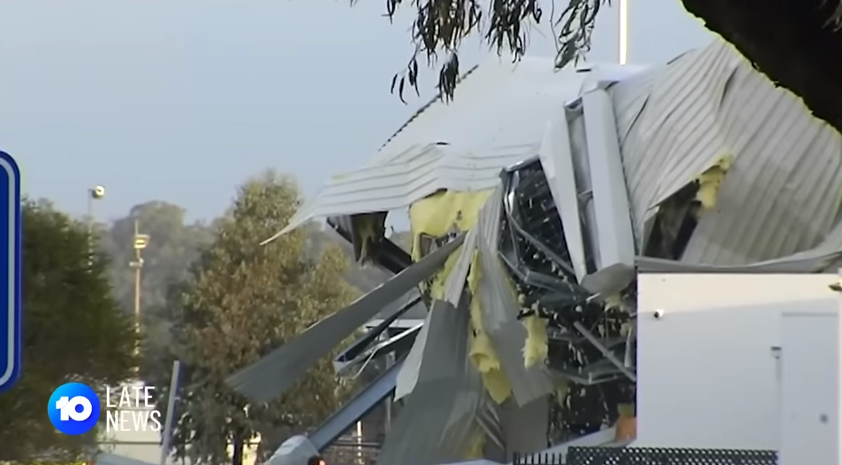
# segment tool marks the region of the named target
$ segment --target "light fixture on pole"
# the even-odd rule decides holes
[[[103,198],[104,198],[105,192],[104,186],[98,185],[87,190],[87,204],[88,239],[88,263],[89,269],[92,268],[95,253],[94,227],[95,225],[94,202]]]

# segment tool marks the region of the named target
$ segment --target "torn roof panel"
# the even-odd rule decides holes
[[[455,99],[447,103],[439,101],[430,105],[420,113],[375,154],[370,163],[380,163],[394,158],[414,145],[435,142],[445,142],[455,147],[481,152],[486,148],[502,146],[523,146],[525,151],[537,149],[544,125],[553,112],[558,110],[563,102],[578,97],[585,74],[577,74],[574,69],[553,73],[552,60],[548,58],[525,58],[516,64],[497,60],[490,60],[482,64],[457,86]]]
[[[494,60],[483,64],[464,78],[457,90],[458,97],[450,103],[435,101],[424,107],[387,142],[363,168],[350,173],[333,177],[317,196],[308,200],[299,210],[283,232],[291,230],[312,218],[401,209],[413,202],[441,189],[469,191],[488,189],[497,184],[500,169],[536,155],[548,120],[559,113],[567,102],[578,98],[583,89],[594,88],[639,72],[641,67],[610,65],[595,65],[586,70],[568,69],[556,72],[551,58],[525,58],[516,64]]]
[[[533,155],[540,143],[546,122],[566,103],[577,98],[585,90],[593,88],[601,83],[621,80],[642,71],[645,67],[595,64],[575,69],[570,67],[554,72],[553,59],[546,57],[525,57],[516,64],[494,58],[482,63],[458,85],[454,100],[447,103],[435,101],[418,113],[374,155],[369,163],[374,164],[393,159],[414,145],[435,142],[445,142],[456,147],[481,152],[485,148],[505,146],[520,146]]]
[[[722,98],[718,120],[726,144],[731,147],[735,156],[733,165],[725,176],[718,193],[717,208],[704,214],[682,258],[690,262],[725,264],[742,264],[785,256],[813,247],[823,240],[836,222],[842,197],[842,145],[837,132],[805,111],[803,103],[788,91],[779,89],[745,63],[731,78],[730,89]]]
[[[648,79],[642,75],[611,88],[622,142],[623,160],[637,238],[642,238],[643,224],[655,214],[660,203],[693,180],[723,157],[733,159],[719,186],[715,208],[704,210],[682,256],[683,262],[717,265],[740,265],[783,257],[811,248],[822,242],[835,224],[842,199],[842,146],[839,134],[809,114],[798,99],[787,91],[777,88],[747,62],[727,43],[718,40],[709,46],[684,54],[661,71],[653,70],[651,85],[645,98],[640,95],[643,88],[634,82]]]
[[[479,191],[492,188],[499,183],[499,172],[502,167],[520,161],[529,148],[509,146],[491,148],[480,154],[462,151],[446,145],[429,144],[424,146],[414,146],[410,156],[379,165],[369,166],[351,173],[334,177],[315,198],[298,211],[283,232],[289,231],[314,218],[396,210],[407,207],[412,203],[443,189],[463,191]]]
[[[645,221],[656,213],[654,207],[692,180],[713,163],[722,151],[722,136],[715,130],[717,106],[729,74],[738,65],[738,58],[731,54],[718,53],[710,48],[704,48],[684,55],[665,68],[651,71],[658,74],[647,100],[622,144],[623,161],[636,235],[640,238]],[[615,96],[624,90],[625,86],[616,86],[612,91]],[[627,115],[617,119],[628,119]]]

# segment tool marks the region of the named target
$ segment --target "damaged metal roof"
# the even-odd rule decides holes
[[[498,182],[499,169],[536,154],[548,120],[560,111],[566,102],[578,98],[582,91],[632,75],[643,68],[608,65],[576,70],[553,71],[551,59],[525,58],[517,64],[495,60],[483,64],[464,78],[457,91],[459,96],[448,104],[438,101],[423,108],[376,153],[365,167],[350,173],[334,176],[316,196],[305,203],[279,235],[295,228],[313,218],[402,209],[442,188],[469,191],[493,188]]]
[[[270,401],[280,396],[304,374],[341,342],[374,317],[382,307],[403,296],[423,280],[434,274],[444,263],[449,255],[465,240],[463,234],[408,268],[377,288],[354,301],[348,306],[314,324],[297,337],[274,350],[253,364],[238,371],[227,378],[226,383],[239,392],[257,401]]]
[[[644,243],[661,204],[724,158],[730,163],[718,187],[716,206],[702,214],[678,261],[715,266],[737,266],[777,259],[819,247],[815,253],[797,257],[801,261],[816,257],[823,267],[836,258],[842,246],[842,227],[836,219],[842,203],[842,145],[839,134],[804,110],[803,104],[788,91],[777,88],[754,69],[728,44],[719,40],[707,47],[687,52],[666,65],[652,68],[596,66],[588,70],[552,71],[549,59],[529,58],[515,65],[496,61],[485,63],[466,76],[458,89],[458,98],[448,104],[437,102],[425,107],[381,148],[363,169],[333,178],[318,196],[305,204],[284,231],[317,217],[400,209],[440,189],[479,190],[495,186],[499,169],[538,153],[549,122],[584,92],[615,82],[608,91],[612,101],[638,256],[646,256]],[[585,152],[582,117],[569,120],[571,152]],[[659,258],[642,261],[654,267]]]
[[[645,223],[652,220],[662,203],[722,159],[731,161],[717,189],[714,208],[705,208],[680,258],[683,263],[728,266],[738,266],[780,258],[821,247],[813,256],[822,256],[842,250],[842,231],[839,224],[839,214],[842,203],[842,144],[839,133],[807,112],[801,101],[789,92],[776,86],[754,69],[727,43],[718,41],[707,47],[686,53],[665,67],[616,85],[610,91],[614,100],[624,168],[635,230],[639,243],[645,234]]]
[[[810,115],[790,92],[776,88],[724,42],[716,42],[653,69],[596,67],[587,72],[552,72],[552,59],[527,59],[517,65],[490,63],[480,66],[462,81],[453,104],[434,103],[424,108],[361,169],[335,178],[297,213],[287,230],[317,216],[343,216],[400,209],[428,202],[428,214],[451,205],[438,191],[489,193],[480,211],[465,213],[469,203],[429,222],[431,251],[415,254],[423,258],[373,294],[390,294],[388,299],[370,295],[305,332],[301,337],[228,380],[242,392],[261,401],[274,397],[291,382],[280,377],[300,373],[376,311],[361,304],[392,300],[410,286],[445,276],[440,294],[424,289],[433,306],[396,378],[397,397],[406,396],[407,405],[383,447],[383,463],[414,461],[422,465],[455,458],[480,430],[505,449],[528,442],[512,433],[527,431],[524,421],[511,419],[545,401],[560,377],[577,391],[563,413],[578,415],[579,427],[605,423],[627,399],[634,382],[633,317],[635,268],[677,271],[820,271],[830,266],[842,254],[842,144],[838,133]],[[494,368],[471,362],[480,336],[494,354]],[[443,258],[444,247],[454,254],[457,246],[447,243],[450,222],[464,241],[458,256]],[[570,406],[594,393],[597,383],[615,383],[612,395]],[[549,336],[546,327],[529,326],[541,317],[555,324],[561,335]],[[546,422],[535,422],[528,436],[546,438]],[[542,364],[527,364],[529,350],[544,349]],[[464,415],[452,417],[457,399],[469,399]],[[492,390],[485,377],[490,373],[506,379]],[[413,223],[417,250],[424,229]],[[501,386],[505,396],[496,397],[490,392]],[[470,215],[476,222],[457,224]]]

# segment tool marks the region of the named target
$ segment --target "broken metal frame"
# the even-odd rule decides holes
[[[623,374],[630,380],[634,382],[637,382],[636,374],[632,372],[629,368],[625,366],[624,362],[619,360],[615,354],[601,343],[597,337],[596,337],[579,322],[578,321],[573,323],[574,327],[595,347],[600,351],[603,355],[608,360]]]
[[[357,421],[364,416],[394,392],[397,376],[402,367],[404,358],[401,358],[398,362],[391,366],[376,379],[363,389],[352,399],[333,414],[312,433],[307,438],[320,452],[330,445],[346,431]]]
[[[353,376],[364,368],[367,363],[385,356],[392,354],[404,353],[409,351],[420,333],[424,323],[419,323],[415,327],[406,330],[397,335],[382,341],[374,345],[354,358],[347,361],[342,361],[334,360],[334,364],[335,370],[339,376]]]
[[[548,321],[549,351],[547,365],[554,379],[567,381],[588,388],[588,396],[601,397],[609,392],[616,403],[626,398],[627,388],[619,386],[595,387],[607,383],[634,384],[636,377],[633,369],[624,365],[623,358],[634,359],[624,351],[633,350],[632,340],[620,328],[621,317],[616,308],[610,313],[596,290],[584,284],[593,274],[583,276],[572,261],[581,259],[589,272],[591,262],[599,262],[592,247],[605,243],[610,252],[605,256],[614,267],[625,258],[620,246],[605,238],[587,241],[582,236],[580,246],[592,245],[574,258],[566,242],[570,235],[566,227],[587,228],[577,217],[572,224],[569,218],[565,221],[557,205],[553,179],[548,179],[543,165],[550,153],[544,153],[537,159],[533,157],[503,170],[501,174],[503,192],[499,255],[520,295],[520,318],[536,315]],[[576,405],[567,405],[568,413],[583,420],[577,412],[589,402],[577,400]],[[602,200],[616,209],[620,202],[609,192],[602,194]],[[609,325],[597,339],[587,328],[605,324]],[[604,179],[612,178],[611,167],[600,166]],[[608,416],[601,421],[611,421],[613,407],[609,405],[601,415]],[[603,278],[624,277],[622,273],[599,273]]]
[[[366,332],[367,333],[342,352],[335,358],[335,362],[343,364],[349,363],[356,359],[361,355],[369,351],[374,343],[380,338],[381,334],[385,331],[399,318],[422,300],[420,295],[405,304],[388,317],[382,321],[375,327]]]
[[[532,233],[528,232],[522,223],[523,217],[517,203],[516,192],[519,187],[523,171],[530,170],[537,172],[541,165],[539,159],[533,157],[501,171],[503,189],[503,218],[499,256],[510,272],[516,276],[523,284],[545,290],[539,300],[541,304],[545,306],[559,300],[571,305],[585,301],[591,294],[576,283],[575,273],[569,261],[562,257]],[[530,257],[523,257],[520,250],[518,236],[562,271],[562,277],[531,269],[525,263]],[[550,201],[552,201],[552,195],[549,184],[545,182]],[[558,239],[564,244],[563,236]],[[557,226],[562,226],[560,220]]]
[[[519,171],[525,168],[540,167],[540,161],[536,156],[517,165],[504,170],[501,175],[506,195],[503,200],[504,214],[501,237],[508,245],[502,244],[498,255],[511,273],[518,277],[524,286],[541,288],[539,303],[545,306],[572,306],[587,305],[591,293],[579,284],[577,273],[568,257],[562,258],[547,241],[548,237],[538,237],[542,233],[526,231],[511,184],[518,184]],[[400,363],[391,367],[349,404],[339,411],[312,435],[311,439],[320,449],[325,447],[395,389]],[[362,259],[360,252],[383,268],[400,275],[437,254],[438,250],[413,265],[410,255],[386,237],[364,238],[354,232],[353,217],[328,218],[328,223],[344,238],[353,244],[358,259]],[[614,381],[624,376],[633,381],[637,378],[617,357],[580,323],[576,320],[573,327],[606,358],[601,361],[596,361],[578,370],[556,370],[558,374],[580,384],[591,385]],[[369,360],[381,354],[394,352],[394,344],[411,342],[420,331],[421,325],[380,344],[375,342],[390,325],[422,298],[418,297],[395,312],[339,356],[335,362],[347,366],[363,359]],[[561,275],[543,273],[527,265],[519,250],[524,239],[531,249],[537,251],[563,271]],[[546,189],[550,197],[548,206],[557,212],[548,179]],[[372,293],[393,286],[397,275]],[[443,248],[455,248],[452,244],[464,238],[464,234],[449,244],[443,244]],[[562,222],[558,217],[562,242],[565,234]],[[371,305],[378,305],[382,299],[369,299]],[[411,285],[414,286],[426,278],[422,278]],[[530,195],[523,191],[521,195]]]
[[[462,234],[417,262],[406,268],[386,282],[353,302],[348,306],[321,320],[290,341],[270,353],[252,365],[239,370],[227,379],[226,383],[238,392],[255,401],[264,402],[279,397],[324,356],[328,354],[333,348],[372,318],[387,304],[398,299],[438,272],[447,259],[464,241],[466,235]]]
[[[541,232],[528,232],[521,222],[522,217],[517,207],[514,192],[509,188],[516,184],[520,169],[541,169],[540,161],[536,156],[501,171],[501,177],[506,195],[503,199],[503,219],[501,235],[504,241],[508,241],[509,247],[503,246],[498,253],[502,263],[524,284],[542,289],[538,302],[544,306],[563,306],[572,307],[589,304],[592,299],[590,292],[577,283],[578,277],[569,260],[561,257],[547,242],[548,237],[541,237]],[[629,349],[628,336],[598,339],[578,321],[574,323],[575,331],[554,335],[570,343],[583,344],[586,340],[606,358],[596,360],[581,368],[550,367],[554,374],[580,385],[591,386],[628,378],[634,383],[636,376],[614,353],[610,348],[623,344]],[[341,369],[377,358],[382,354],[395,352],[395,344],[405,344],[414,340],[423,325],[419,325],[378,345],[375,340],[401,315],[423,298],[418,297],[381,322],[336,359],[336,366]],[[411,261],[408,254],[386,238],[379,238],[374,242],[378,248],[368,256],[382,267],[391,271],[402,269]],[[524,239],[532,249],[538,251],[562,270],[563,277],[542,273],[526,265],[516,243]],[[337,412],[336,418],[345,418],[346,427],[361,417],[376,404],[365,403],[364,407],[355,408],[351,413],[344,409],[340,417]],[[343,223],[350,226],[350,217],[331,219],[327,222],[345,239],[353,242],[356,236],[342,227]],[[391,393],[395,385],[376,384],[389,382],[379,380],[360,394],[370,393],[366,398],[384,399],[378,395],[386,386]],[[339,427],[335,425],[328,428],[333,433],[316,432],[315,440],[324,442],[320,437],[335,434]],[[552,190],[548,184],[545,194],[552,196]],[[551,198],[549,207],[557,210]],[[565,234],[562,224],[560,234]],[[582,337],[575,336],[577,331]]]

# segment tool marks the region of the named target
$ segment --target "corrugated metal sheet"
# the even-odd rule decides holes
[[[838,133],[808,113],[800,100],[787,91],[778,88],[750,66],[729,44],[718,41],[707,47],[685,54],[662,70],[655,70],[612,87],[626,175],[636,232],[640,238],[644,222],[656,213],[658,204],[694,179],[724,155],[734,159],[719,190],[716,207],[703,214],[682,257],[682,262],[718,265],[742,265],[784,257],[816,246],[823,242],[837,221],[842,199],[842,144]],[[842,243],[825,245],[837,251]]]
[[[553,385],[543,364],[536,364],[529,368],[525,367],[523,352],[527,334],[525,329],[517,319],[519,308],[510,290],[510,286],[498,257],[498,243],[502,198],[502,188],[498,188],[490,197],[480,212],[476,228],[480,230],[477,245],[479,253],[479,264],[481,269],[476,298],[480,298],[482,313],[482,326],[489,337],[500,362],[501,367],[510,383],[514,399],[518,405],[524,406],[544,396],[553,390]]]
[[[431,309],[430,334],[438,335],[437,343],[426,345],[425,355],[426,361],[421,368],[417,385],[405,400],[405,404],[387,436],[378,459],[378,464],[395,465],[399,464],[424,465],[458,460],[470,443],[484,392],[477,372],[467,359],[468,311],[464,305],[457,308],[444,301],[436,301]]]
[[[407,360],[397,378],[395,394],[395,401],[411,393],[418,382],[424,380],[418,378],[423,365],[438,364],[442,361],[437,353],[442,349],[441,344],[427,344],[428,338],[432,337],[437,341],[447,341],[447,335],[439,332],[441,328],[446,330],[450,328],[435,325],[434,323],[440,319],[440,313],[444,303],[455,308],[460,304],[462,297],[476,244],[478,233],[476,229],[472,229],[466,235],[465,241],[460,249],[458,258],[447,278],[445,285],[444,302],[434,301],[421,330],[407,357]],[[435,373],[428,370],[427,373]]]
[[[395,401],[399,400],[410,394],[414,389],[417,383],[420,369],[426,349],[427,343],[430,337],[429,332],[433,315],[431,310],[427,315],[416,339],[409,352],[402,368],[397,377],[394,398]]]
[[[645,257],[637,257],[637,267],[640,272],[653,273],[670,273],[683,272],[706,273],[810,273],[826,271],[835,271],[839,269],[842,256],[842,222],[839,222],[821,244],[811,249],[775,259],[736,265],[717,265],[682,262]]]
[[[325,356],[342,341],[367,322],[386,304],[395,300],[405,294],[419,283],[433,275],[464,240],[464,233],[429,254],[374,290],[356,300],[347,307],[319,321],[297,337],[271,352],[252,365],[242,369],[229,377],[226,381],[232,388],[255,401],[270,401],[281,395],[321,358]]]
[[[544,396],[526,405],[520,406],[513,402],[506,402],[501,409],[501,425],[504,433],[506,449],[506,460],[512,460],[515,453],[524,454],[538,452],[546,448],[549,420],[549,402],[550,396]]]
[[[435,101],[424,107],[378,151],[363,169],[333,177],[318,195],[306,201],[281,234],[299,226],[311,218],[401,209],[439,189],[447,188],[466,191],[492,188],[498,181],[497,176],[499,169],[536,155],[548,120],[563,111],[564,104],[579,97],[582,90],[603,86],[641,71],[641,67],[610,65],[593,66],[586,70],[567,69],[556,73],[551,58],[525,58],[517,64],[495,60],[484,63],[468,75],[457,89],[457,97],[450,103]]]
[[[409,125],[414,123],[416,118],[423,113],[430,107],[435,104],[440,103],[443,95],[442,93],[439,93],[424,105],[419,108],[400,128],[385,141],[381,147],[381,149],[387,145]],[[459,77],[458,82],[460,83],[471,74],[478,69],[478,65],[475,65]]]
[[[411,393],[415,385],[432,381],[439,378],[446,378],[458,376],[465,361],[457,359],[454,355],[463,351],[461,346],[465,343],[468,333],[467,329],[461,333],[454,333],[452,312],[461,312],[462,310],[445,301],[435,300],[423,328],[427,330],[425,334],[419,336],[426,336],[426,342],[432,336],[435,343],[425,343],[425,341],[415,341],[421,351],[420,355],[416,357],[409,355],[398,377],[397,384],[407,380],[413,380],[412,386],[401,386],[401,392]],[[415,352],[415,345],[410,353]]]
[[[660,204],[726,155],[734,159],[719,190],[716,207],[703,214],[680,263],[641,257],[638,263],[644,268],[768,271],[785,269],[811,271],[837,263],[842,252],[842,225],[839,221],[842,197],[842,144],[839,134],[811,116],[794,96],[773,86],[727,44],[720,42],[683,55],[669,64],[629,77],[633,73],[551,72],[551,60],[529,59],[516,66],[505,63],[483,64],[462,83],[452,104],[432,103],[413,117],[362,169],[336,178],[298,213],[290,227],[314,217],[400,209],[439,189],[466,190],[486,189],[497,185],[499,169],[538,154],[548,122],[566,116],[576,188],[586,222],[594,223],[593,201],[586,200],[593,169],[588,163],[587,114],[582,117],[581,94],[617,77],[627,78],[610,87],[635,238],[640,244],[645,224],[653,218]],[[458,285],[448,286],[448,304],[431,312],[406,363],[414,368],[399,376],[397,395],[409,394],[407,404],[383,450],[383,463],[429,463],[455,458],[482,417],[490,427],[499,428],[498,407],[488,405],[465,353],[467,314],[454,306],[464,283],[467,261],[462,262],[457,273]],[[477,297],[482,302],[483,324],[512,388],[514,402],[522,407],[544,398],[554,387],[546,370],[538,365],[525,369],[522,352],[527,332],[516,318],[518,307],[510,292],[496,252],[502,192],[498,189],[485,206],[464,250],[479,249],[481,271]],[[465,366],[447,363],[442,351]]]
[[[456,148],[483,154],[486,150],[501,147],[518,148],[523,155],[535,155],[544,127],[554,112],[558,112],[564,103],[578,97],[590,74],[586,72],[579,73],[571,68],[554,72],[551,58],[525,58],[516,64],[503,60],[493,59],[483,63],[457,87],[454,101],[445,104],[441,102],[431,105],[397,134],[370,160],[371,165],[398,157],[413,146],[435,142],[445,142]]]
[[[300,226],[312,218],[397,210],[408,207],[412,203],[443,189],[459,191],[479,191],[492,188],[499,182],[499,172],[502,167],[518,162],[523,157],[524,151],[521,147],[495,147],[479,154],[460,150],[452,146],[436,144],[426,144],[412,147],[395,159],[347,174],[334,177],[323,189],[314,200],[299,210],[281,234]]]

